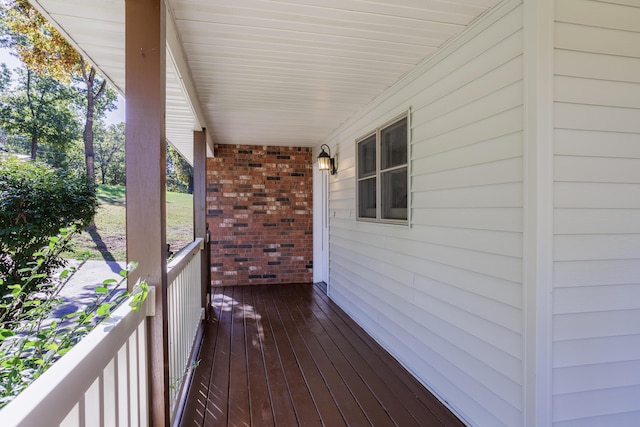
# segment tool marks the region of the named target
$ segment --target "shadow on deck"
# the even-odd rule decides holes
[[[317,287],[310,284],[297,285],[268,285],[218,288],[213,290],[213,312],[205,326],[204,337],[181,425],[186,426],[331,426],[463,426],[452,413],[379,346]]]

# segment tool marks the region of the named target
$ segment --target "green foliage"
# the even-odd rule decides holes
[[[39,161],[44,162],[55,168],[59,168],[73,170],[81,170],[84,166],[84,157],[82,145],[80,141],[76,140],[66,145],[62,148],[46,144],[38,144],[36,157]],[[0,149],[10,154],[21,156],[30,156],[31,150],[31,141],[23,135],[10,135],[0,128]]]
[[[74,82],[74,86],[77,91],[77,105],[81,116],[86,117],[88,113],[87,109],[89,106],[87,102],[89,88],[92,90],[91,95],[94,99],[92,116],[94,121],[94,128],[105,117],[107,112],[114,111],[117,107],[117,103],[118,93],[110,86],[106,85],[100,96],[96,96],[101,87],[104,80],[101,76],[95,73],[92,81],[90,85],[85,82],[85,78],[89,79],[89,76],[75,76]]]
[[[56,235],[59,229],[72,226],[85,227],[96,213],[97,203],[94,185],[81,173],[56,169],[44,164],[35,162],[20,162],[14,157],[0,159],[0,278],[6,283],[21,284],[28,272],[24,270],[34,261],[31,256],[49,243],[48,236]],[[60,257],[50,256],[41,267],[43,273],[48,274],[63,263]],[[6,286],[0,284],[0,296],[6,292]],[[29,284],[31,290],[39,282],[35,280]]]
[[[193,168],[171,144],[167,143],[166,146],[167,153],[166,184],[167,191],[172,191],[180,193],[192,193],[192,186]]]
[[[97,175],[101,184],[114,185],[126,185],[125,164],[125,123],[119,123],[108,127],[100,126],[96,129],[95,136],[95,162]]]
[[[124,205],[126,200],[126,187],[123,185],[99,185],[97,188],[97,194],[98,200],[102,203],[106,203],[120,205]]]
[[[64,269],[56,278],[47,280],[40,285],[37,293],[26,291],[26,286],[18,284],[5,284],[11,292],[3,298],[0,307],[7,313],[13,313],[13,317],[8,320],[6,315],[0,318],[0,409],[7,404],[43,373],[57,360],[65,354],[83,337],[87,334],[102,320],[107,317],[120,302],[130,296],[127,292],[121,292],[121,286],[127,275],[135,266],[131,264],[126,271],[121,272],[122,280],[108,279],[95,289],[94,301],[85,308],[58,318],[52,316],[53,310],[61,304],[59,292],[78,269]],[[43,274],[40,266],[46,265],[48,258],[58,253],[73,236],[73,230],[64,230],[58,237],[50,239],[50,244],[42,251],[34,256],[35,261],[24,282],[38,281]],[[139,310],[148,292],[148,287],[145,282],[140,282],[133,294],[130,305],[135,310]]]
[[[28,0],[1,0],[4,11],[3,16],[3,23],[8,31],[4,44],[15,50],[19,58],[31,69],[42,75],[49,75],[61,81],[70,81],[70,76],[74,73],[79,73],[81,68],[85,65],[81,56],[59,31],[47,21],[45,17],[34,8]]]
[[[43,15],[26,0],[0,0],[0,23],[5,32],[0,38],[0,43],[10,48],[21,61],[36,75],[41,78],[54,80],[73,92],[77,110],[84,118],[82,137],[84,145],[86,172],[90,179],[95,180],[94,149],[94,125],[104,116],[105,112],[116,108],[117,92],[108,86],[106,81],[89,62],[85,60],[55,27],[51,25]],[[34,145],[32,156],[35,160],[37,140],[32,138]]]
[[[31,154],[32,160],[36,158],[38,144],[43,143],[52,145],[59,149],[63,149],[70,143],[80,137],[80,130],[77,117],[73,110],[73,90],[50,77],[42,77],[28,69],[18,69],[18,78],[16,86],[7,86],[0,97],[0,121],[4,130],[12,134],[25,136],[31,141]]]
[[[3,92],[9,89],[11,84],[11,79],[12,75],[10,71],[5,63],[1,63],[3,64],[0,64],[0,92]]]
[[[137,280],[139,281],[134,286],[129,305],[134,311],[140,311],[144,302],[148,296],[149,290],[148,284],[144,281]]]

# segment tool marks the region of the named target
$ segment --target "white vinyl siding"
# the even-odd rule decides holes
[[[553,305],[553,420],[555,426],[640,426],[640,4],[636,1],[615,1],[557,0],[556,6],[554,69],[554,280]]]
[[[326,143],[337,148],[339,173],[330,179],[330,296],[461,417],[474,426],[522,426],[523,348],[522,278],[523,188],[523,64],[522,5],[510,0],[479,21],[468,34],[456,40],[401,81],[337,131]],[[410,109],[411,137],[410,157],[411,227],[401,227],[357,221],[355,149],[354,141],[379,125]]]

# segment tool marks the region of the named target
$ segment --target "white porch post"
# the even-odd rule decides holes
[[[139,262],[139,268],[130,276],[129,289],[139,277],[156,287],[155,316],[150,319],[148,335],[150,381],[149,392],[150,421],[153,426],[169,425],[169,392],[167,305],[165,190],[166,153],[165,148],[165,8],[164,0],[125,0],[126,69],[126,139],[127,199],[127,260]]]

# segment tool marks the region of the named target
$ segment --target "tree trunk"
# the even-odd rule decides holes
[[[86,119],[83,134],[85,153],[86,171],[87,175],[91,182],[95,182],[95,161],[93,125],[95,106],[96,100],[100,98],[104,92],[106,85],[106,80],[103,80],[97,93],[94,94],[94,88],[96,72],[95,68],[91,65],[88,73],[83,65],[83,78],[87,88],[87,100]],[[96,229],[95,219],[92,219],[87,228],[90,231]]]
[[[31,112],[32,119],[34,119],[36,115],[34,111],[33,104],[31,96],[31,78],[32,74],[31,70],[27,67],[27,78],[26,89],[27,101],[29,108]],[[32,125],[31,127],[31,160],[34,161],[36,160],[37,152],[38,139],[36,131]]]
[[[95,181],[95,158],[93,138],[93,124],[95,104],[95,100],[93,90],[95,75],[95,71],[92,67],[85,81],[87,88],[87,104],[85,125],[83,135],[85,153],[86,171],[88,177],[92,182]]]
[[[31,160],[36,160],[37,150],[38,141],[37,137],[32,137],[31,142]]]

